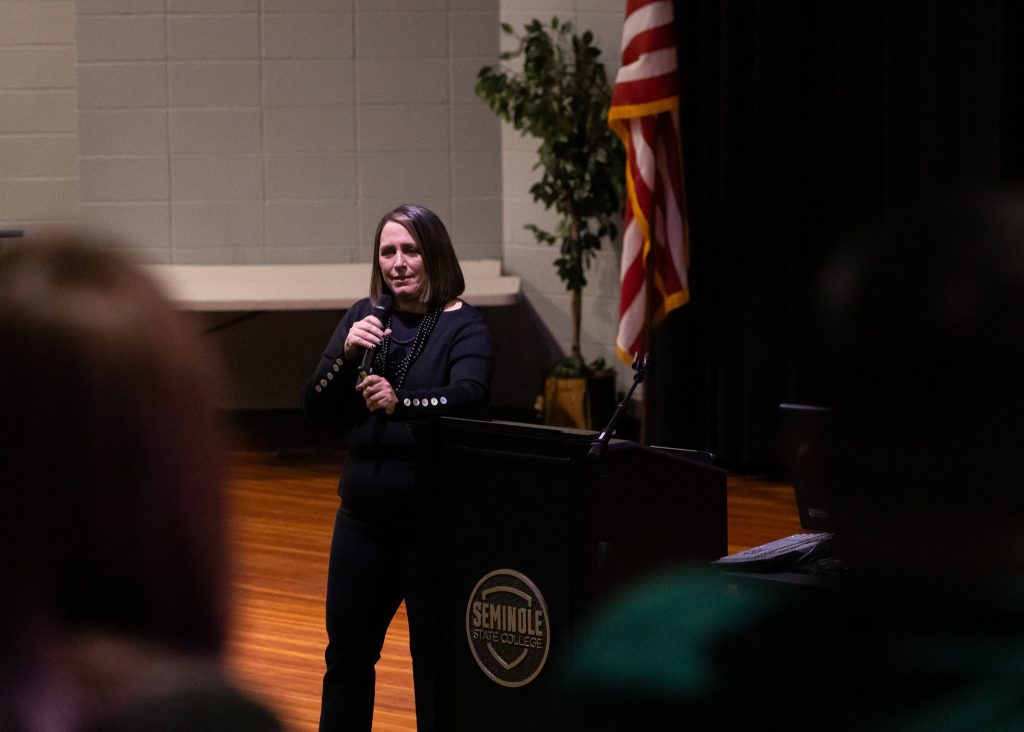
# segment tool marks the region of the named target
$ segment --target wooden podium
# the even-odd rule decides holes
[[[601,456],[590,455],[594,432],[509,423],[444,418],[414,427],[422,480],[430,494],[435,642],[430,678],[417,678],[418,687],[432,696],[436,730],[521,730],[542,728],[549,713],[548,684],[560,653],[594,603],[627,582],[664,564],[714,560],[727,553],[725,472],[677,452],[613,440]]]

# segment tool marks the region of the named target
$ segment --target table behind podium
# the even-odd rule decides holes
[[[676,453],[613,439],[603,456],[588,459],[594,432],[520,424],[444,418],[414,427],[423,481],[431,495],[435,648],[432,677],[417,679],[433,695],[437,730],[521,730],[542,728],[548,713],[548,684],[565,644],[593,604],[622,584],[667,563],[714,560],[726,553],[726,483],[724,471]]]

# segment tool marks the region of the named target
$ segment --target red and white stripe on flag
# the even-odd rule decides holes
[[[649,329],[657,324],[671,311],[689,300],[687,273],[689,250],[679,122],[676,43],[671,0],[628,0],[622,40],[622,63],[615,81],[609,113],[609,124],[623,140],[627,155],[626,174],[627,194],[620,283],[620,318],[616,344],[617,355],[628,364],[635,354],[647,351]]]

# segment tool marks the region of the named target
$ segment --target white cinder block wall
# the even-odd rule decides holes
[[[76,120],[74,3],[32,0],[0,0],[0,228],[19,228],[31,231],[48,225],[74,223],[78,220],[77,159],[78,149]]]
[[[447,222],[461,258],[502,258],[507,272],[522,276],[527,303],[564,350],[569,340],[568,296],[552,265],[556,252],[533,241],[523,224],[552,220],[529,199],[535,143],[502,126],[472,92],[479,67],[498,61],[500,20],[520,27],[531,18],[563,17],[596,34],[611,75],[617,67],[625,0],[7,0],[0,0],[0,226],[31,227],[76,221],[115,234],[132,255],[145,262],[242,263],[365,261],[378,216],[400,201],[418,201],[434,209]],[[614,361],[619,255],[610,250],[600,257],[584,296],[584,356]],[[294,386],[271,369],[241,387],[237,407],[294,406]],[[246,341],[250,334],[238,331],[227,340]],[[285,333],[261,333],[272,342]]]
[[[497,51],[498,7],[493,0],[78,0],[77,15],[82,217],[85,223],[119,232],[144,261],[186,263],[284,263],[364,261],[378,217],[398,202],[417,201],[435,209],[449,225],[463,258],[501,257],[500,130],[473,95],[456,82]]]

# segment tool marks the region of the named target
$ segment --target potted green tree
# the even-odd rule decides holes
[[[591,32],[575,35],[571,23],[553,18],[548,26],[535,18],[524,26],[524,33],[518,33],[508,24],[502,23],[502,31],[517,41],[516,49],[500,54],[501,61],[521,60],[521,67],[489,66],[480,70],[475,91],[499,117],[524,134],[538,138],[540,180],[529,189],[534,200],[557,212],[560,221],[552,233],[530,223],[527,227],[541,244],[558,245],[560,252],[554,263],[570,295],[572,331],[570,355],[554,366],[546,388],[545,410],[550,422],[552,393],[580,391],[579,383],[590,384],[583,392],[602,391],[593,382],[597,374],[610,383],[610,395],[614,401],[614,373],[604,368],[603,362],[587,363],[580,352],[581,298],[588,270],[604,239],[615,240],[622,199],[624,180],[624,151],[619,139],[606,122],[612,91]],[[569,406],[566,410],[581,414],[558,421],[590,426],[591,401],[580,395],[581,407]],[[577,384],[566,387],[551,379],[573,379]]]

